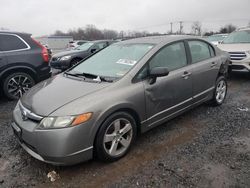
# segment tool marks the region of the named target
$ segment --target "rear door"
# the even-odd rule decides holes
[[[190,52],[191,60],[192,67],[193,91],[194,102],[205,100],[208,95],[213,91],[218,71],[219,67],[218,68],[220,59],[216,57],[214,48],[209,44],[204,41],[200,40],[191,40],[187,42],[189,47]]]
[[[154,122],[163,120],[168,117],[180,111],[191,104],[192,100],[192,72],[191,68],[188,64],[184,42],[180,41],[175,43],[170,44],[164,47],[160,50],[154,56],[148,63],[148,68],[151,69],[155,67],[167,67],[170,72],[168,76],[163,77],[159,77],[154,84],[150,84],[146,79],[144,83],[146,103],[146,109],[149,127]]]
[[[3,50],[4,46],[3,47],[4,43],[3,40],[4,42],[4,37],[0,32],[0,70],[4,69],[3,68],[7,63],[7,59],[5,54]]]

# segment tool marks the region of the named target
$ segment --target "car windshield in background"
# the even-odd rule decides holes
[[[76,50],[81,50],[85,51],[89,49],[94,43],[92,42],[88,42],[86,43],[85,43],[77,47]]]
[[[108,47],[91,57],[86,60],[71,70],[70,72],[74,72],[87,74],[96,75],[104,77],[120,78],[121,77],[125,74],[154,46],[151,44],[115,44],[109,47]]]
[[[221,41],[227,37],[223,35],[216,35],[214,36],[210,36],[206,39],[210,42],[217,41]]]
[[[240,31],[232,33],[226,38],[223,41],[224,44],[242,43],[250,43],[250,30],[245,30],[247,31]]]

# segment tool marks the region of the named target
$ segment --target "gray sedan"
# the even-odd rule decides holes
[[[94,155],[104,161],[114,161],[119,159],[127,153],[138,135],[171,119],[196,106],[208,101],[215,106],[223,104],[227,91],[227,83],[226,78],[228,66],[229,56],[204,40],[189,36],[161,36],[135,39],[121,42],[112,45],[85,60],[69,70],[43,82],[35,86],[20,99],[13,113],[14,120],[12,124],[14,132],[23,148],[32,156],[42,161],[58,165],[70,165],[91,159]]]

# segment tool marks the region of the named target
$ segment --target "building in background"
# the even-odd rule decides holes
[[[65,50],[67,48],[70,41],[73,41],[73,37],[71,36],[44,36],[40,37],[36,37],[35,39],[41,43],[41,44],[45,45],[49,48],[52,49],[53,53],[54,53]]]

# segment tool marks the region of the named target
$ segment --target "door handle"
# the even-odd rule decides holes
[[[187,79],[191,74],[191,72],[189,72],[185,71],[182,76],[182,78]]]
[[[216,66],[218,64],[216,62],[212,62],[211,64],[211,68]]]

